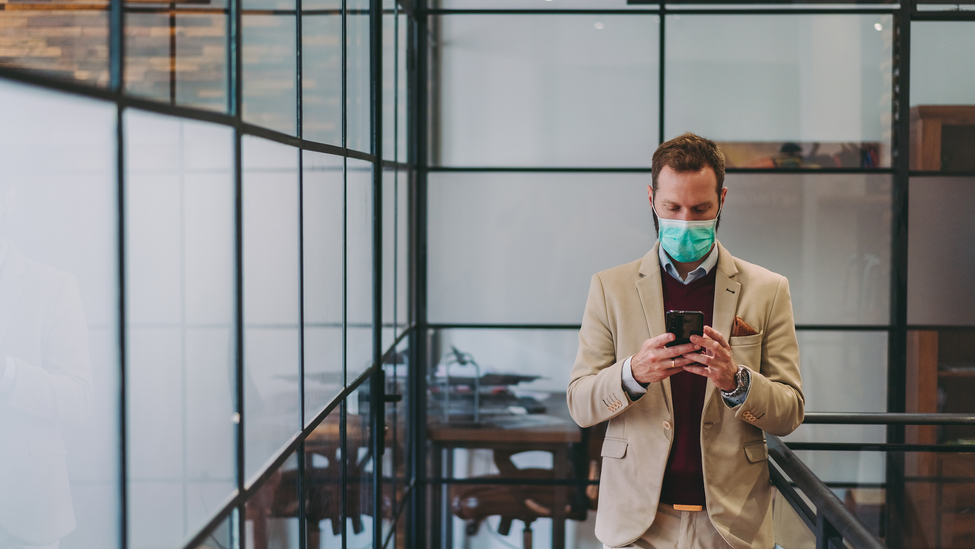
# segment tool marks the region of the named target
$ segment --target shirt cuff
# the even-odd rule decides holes
[[[732,398],[729,398],[722,395],[722,397],[727,404],[731,407],[736,407],[744,403],[750,391],[750,379],[751,375],[750,371],[746,368],[744,369],[746,380],[746,389],[742,394]]]
[[[646,388],[636,381],[633,375],[630,362],[632,357],[625,358],[622,369],[622,384],[625,391],[630,395],[632,399],[647,392]]]
[[[12,391],[14,386],[16,375],[16,363],[10,356],[4,356],[5,360],[3,370],[3,374],[0,378],[0,396],[8,396]]]

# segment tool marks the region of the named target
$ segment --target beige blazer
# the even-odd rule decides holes
[[[804,404],[798,361],[798,349],[788,283],[784,277],[733,257],[719,242],[713,320],[715,329],[727,337],[737,363],[751,370],[751,385],[746,401],[735,409],[728,406],[712,383],[707,384],[701,428],[701,439],[707,511],[714,526],[729,544],[737,548],[773,548],[772,497],[764,432],[782,436],[794,431],[803,420]],[[664,473],[672,441],[674,420],[669,379],[650,385],[643,396],[633,402],[622,386],[622,362],[639,351],[645,340],[666,332],[657,244],[643,259],[593,275],[579,337],[579,348],[567,392],[569,412],[583,428],[609,420],[602,450],[603,460],[595,534],[608,547],[631,544],[649,528],[655,517]],[[754,335],[729,337],[736,315],[760,333]]]

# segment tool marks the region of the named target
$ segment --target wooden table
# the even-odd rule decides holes
[[[432,417],[428,427],[428,437],[431,442],[431,453],[430,460],[433,474],[435,478],[451,477],[452,450],[456,448],[501,450],[521,452],[530,451],[542,451],[553,453],[553,474],[555,479],[568,479],[570,472],[570,444],[581,442],[581,429],[570,421],[548,415],[526,415],[522,416],[506,416],[493,421],[489,418],[481,424],[442,422]],[[431,547],[444,547],[443,543],[451,541],[452,516],[444,503],[447,499],[447,484],[440,484],[432,503],[432,515],[440,520],[440,527],[432,529]],[[565,545],[565,508],[568,500],[566,488],[553,488],[555,497],[552,509],[552,549],[563,549]]]

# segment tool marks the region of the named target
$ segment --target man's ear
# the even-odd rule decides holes
[[[719,209],[723,209],[723,206],[725,202],[728,189],[727,187],[723,187],[722,190],[720,197],[719,204]]]
[[[648,200],[651,206],[653,205],[653,190],[652,185],[647,185],[647,188]]]

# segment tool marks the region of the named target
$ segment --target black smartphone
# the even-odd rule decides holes
[[[703,336],[704,320],[704,316],[702,312],[698,311],[680,311],[672,310],[666,312],[666,326],[668,332],[675,334],[676,339],[664,346],[669,347],[690,343],[690,336],[693,335]]]

